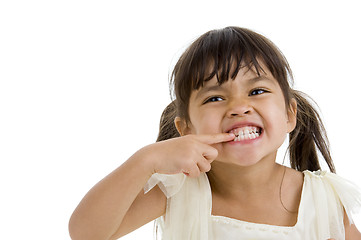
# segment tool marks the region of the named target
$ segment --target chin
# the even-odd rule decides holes
[[[232,164],[242,167],[247,167],[252,166],[260,162],[260,158],[253,156],[249,156],[248,154],[246,158],[243,154],[243,156],[237,156],[223,158],[222,160],[217,160],[220,162]]]

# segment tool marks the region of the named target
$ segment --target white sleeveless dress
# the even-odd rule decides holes
[[[198,178],[190,178],[180,174],[173,175],[155,174],[150,178],[144,189],[146,193],[157,184],[167,197],[167,209],[165,215],[156,220],[157,230],[163,240],[255,240],[283,240],[287,239],[298,240],[325,240],[331,238],[338,240],[345,240],[345,233],[343,219],[344,209],[351,223],[352,223],[351,215],[361,206],[361,195],[359,189],[350,182],[332,173],[321,171],[312,172],[304,171],[304,181],[297,222],[295,226],[290,227],[253,223],[222,216],[212,216],[212,198],[210,185],[206,173],[201,174]]]

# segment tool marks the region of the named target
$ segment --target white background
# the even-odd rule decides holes
[[[0,239],[69,239],[67,228],[69,218],[79,201],[92,186],[123,162],[138,149],[155,141],[161,112],[170,100],[168,92],[168,76],[173,65],[185,47],[198,36],[211,29],[234,25],[256,30],[272,40],[283,52],[288,59],[295,75],[295,88],[308,93],[320,106],[331,144],[331,148],[338,174],[360,185],[360,111],[360,67],[361,43],[360,26],[361,18],[357,1],[169,1],[86,1],[74,0],[52,1],[24,1],[8,0],[0,3],[0,201]],[[152,223],[128,235],[123,239],[152,239]],[[359,215],[354,218],[361,229],[361,219]]]

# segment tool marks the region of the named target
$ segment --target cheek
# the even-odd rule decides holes
[[[273,130],[277,131],[281,134],[283,134],[287,133],[288,125],[288,118],[287,114],[286,109],[283,102],[281,103],[275,104],[271,104],[267,106],[266,105],[267,111],[267,118],[266,116],[268,128],[269,127]]]
[[[190,118],[193,126],[193,128],[192,132],[195,134],[207,134],[218,133],[219,129],[219,122],[217,119],[219,118],[217,114],[215,114],[215,111],[199,111],[197,112],[193,112],[193,114]]]
[[[200,111],[195,111],[192,109],[190,109],[189,114],[191,130],[192,135],[193,134],[201,134],[203,130],[204,126],[205,128],[204,124],[201,123],[204,122],[204,118],[202,116],[199,112]]]
[[[201,118],[199,123],[198,130],[199,128],[199,133],[206,134],[218,133],[218,128],[219,124],[216,124],[219,122],[213,117],[207,117],[209,116]]]

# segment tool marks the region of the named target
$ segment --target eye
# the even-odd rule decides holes
[[[204,105],[205,103],[214,102],[223,101],[224,99],[222,97],[218,96],[213,96],[208,98],[204,101]]]
[[[268,92],[267,90],[261,89],[255,89],[251,91],[249,95],[251,96],[258,95]]]

